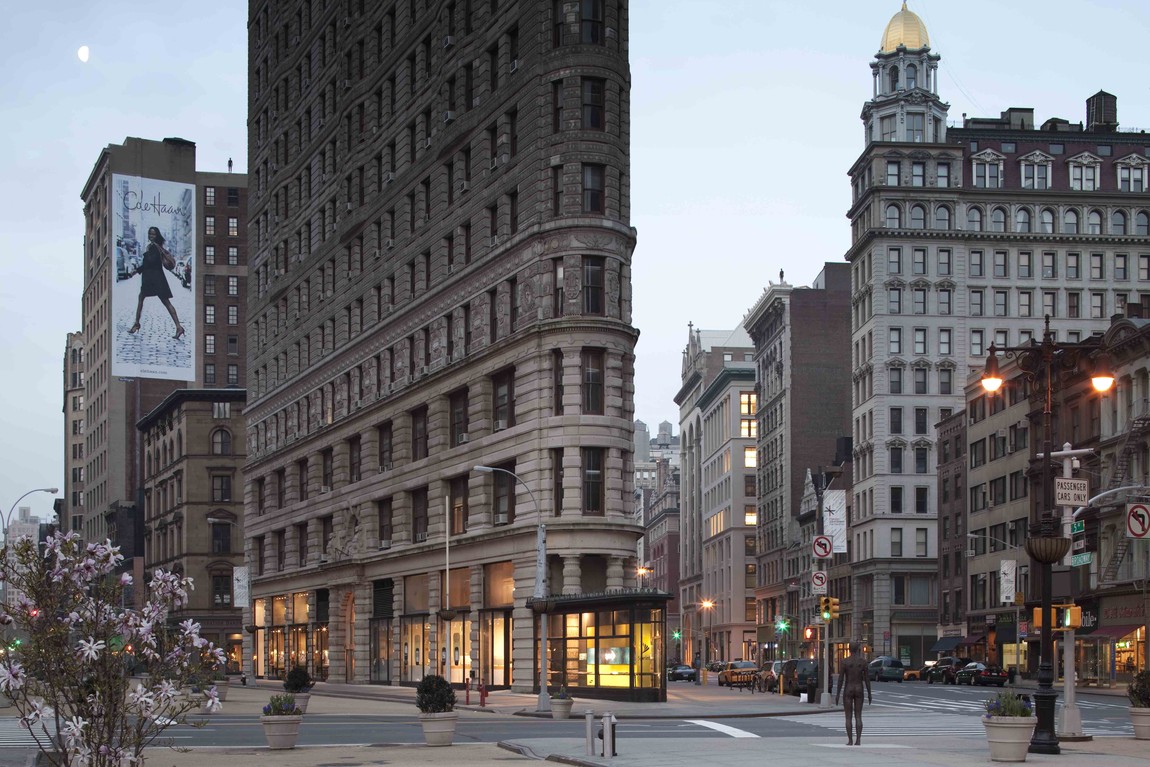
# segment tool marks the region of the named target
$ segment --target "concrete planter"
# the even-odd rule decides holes
[[[458,713],[452,711],[450,712],[420,714],[420,721],[424,732],[426,744],[430,746],[451,746],[458,719]]]
[[[572,709],[574,701],[572,698],[551,698],[550,703],[552,718],[556,720],[565,719],[569,719]]]
[[[260,720],[263,726],[269,749],[274,750],[283,750],[295,748],[303,715],[275,715],[273,716],[261,716]]]
[[[1130,707],[1129,709],[1134,731],[1134,737],[1138,740],[1150,740],[1150,708],[1141,707]]]
[[[307,713],[308,702],[310,701],[311,693],[305,692],[300,693],[291,693],[295,699],[295,703],[302,713]]]
[[[1021,762],[1025,761],[1033,731],[1037,721],[1036,717],[985,716],[981,718],[985,727],[991,760],[998,762]]]

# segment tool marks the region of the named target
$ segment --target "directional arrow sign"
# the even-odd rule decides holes
[[[820,535],[814,538],[812,548],[815,559],[828,559],[832,557],[833,545],[830,536]]]
[[[814,571],[811,578],[812,588],[812,593],[816,595],[825,595],[827,592],[827,573],[824,571]]]
[[[1150,539],[1150,508],[1145,504],[1135,503],[1126,505],[1126,537],[1137,539]]]

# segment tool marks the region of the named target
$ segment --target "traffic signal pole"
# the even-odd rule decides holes
[[[1076,703],[1075,632],[1073,626],[1063,633],[1063,657],[1064,679],[1063,702],[1059,732],[1060,739],[1089,740],[1093,738],[1084,734],[1081,713]],[[1055,458],[1062,458],[1063,478],[1073,477],[1073,462],[1080,457],[1093,455],[1094,451],[1090,449],[1073,450],[1071,443],[1064,443],[1062,451],[1051,451],[1049,458],[1044,456],[1044,460]],[[1074,511],[1073,506],[1062,506],[1062,519],[1065,535],[1073,540],[1071,528]],[[1073,549],[1068,555],[1064,563],[1072,566]]]
[[[833,686],[832,665],[832,661],[830,649],[830,623],[824,620],[823,629],[824,640],[823,651],[825,662],[826,683],[822,687],[820,698],[820,707],[829,708],[833,706],[831,690]]]

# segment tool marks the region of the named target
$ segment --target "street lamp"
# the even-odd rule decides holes
[[[472,470],[478,473],[502,473],[511,477],[525,489],[530,497],[538,519],[537,534],[537,553],[536,576],[533,598],[533,609],[540,617],[539,674],[539,694],[537,704],[537,712],[545,712],[551,710],[547,682],[547,617],[548,605],[546,601],[547,579],[546,527],[543,523],[541,510],[529,486],[515,473],[507,469],[484,465],[475,465]]]
[[[713,613],[715,605],[714,601],[707,599],[703,599],[700,604],[700,608],[708,612],[708,618],[707,631],[704,635],[703,648],[703,656],[701,673],[705,674],[708,667],[709,645],[711,635],[713,627]]]
[[[1097,356],[1091,379],[1096,391],[1107,392],[1115,382],[1105,356],[1096,343],[1056,343],[1050,329],[1050,318],[1047,314],[1041,343],[1032,342],[1026,346],[997,348],[994,344],[990,346],[981,383],[987,392],[994,393],[1004,384],[999,371],[997,354],[1000,350],[1007,359],[1015,359],[1023,377],[1030,383],[1044,386],[1043,415],[1043,452],[1041,462],[1042,505],[1037,520],[1031,523],[1025,546],[1032,560],[1038,563],[1041,579],[1041,632],[1038,689],[1034,695],[1037,722],[1028,748],[1031,753],[1060,754],[1060,749],[1055,731],[1055,706],[1057,694],[1053,687],[1054,676],[1052,659],[1053,647],[1051,612],[1052,596],[1051,578],[1052,564],[1061,560],[1070,549],[1070,540],[1062,535],[1060,520],[1055,520],[1053,478],[1050,465],[1053,449],[1052,418],[1053,390],[1060,373],[1078,371],[1080,358]]]
[[[639,587],[641,590],[644,586],[644,579],[652,574],[652,568],[645,566],[639,566],[636,571],[639,583]]]
[[[54,495],[59,492],[59,488],[53,487],[51,488],[38,488],[27,491],[22,495],[13,503],[3,521],[3,529],[5,544],[7,544],[7,536],[8,530],[12,516],[19,502],[29,495],[38,492],[45,492]]]

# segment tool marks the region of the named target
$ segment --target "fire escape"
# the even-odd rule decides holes
[[[1106,489],[1110,490],[1122,487],[1129,483],[1131,465],[1134,457],[1144,444],[1144,437],[1150,430],[1150,409],[1144,399],[1141,404],[1139,413],[1132,418],[1126,431],[1119,439],[1115,456],[1115,463]],[[1121,533],[1116,536],[1114,550],[1103,571],[1099,585],[1111,585],[1116,582],[1119,570],[1130,548],[1132,539]]]

